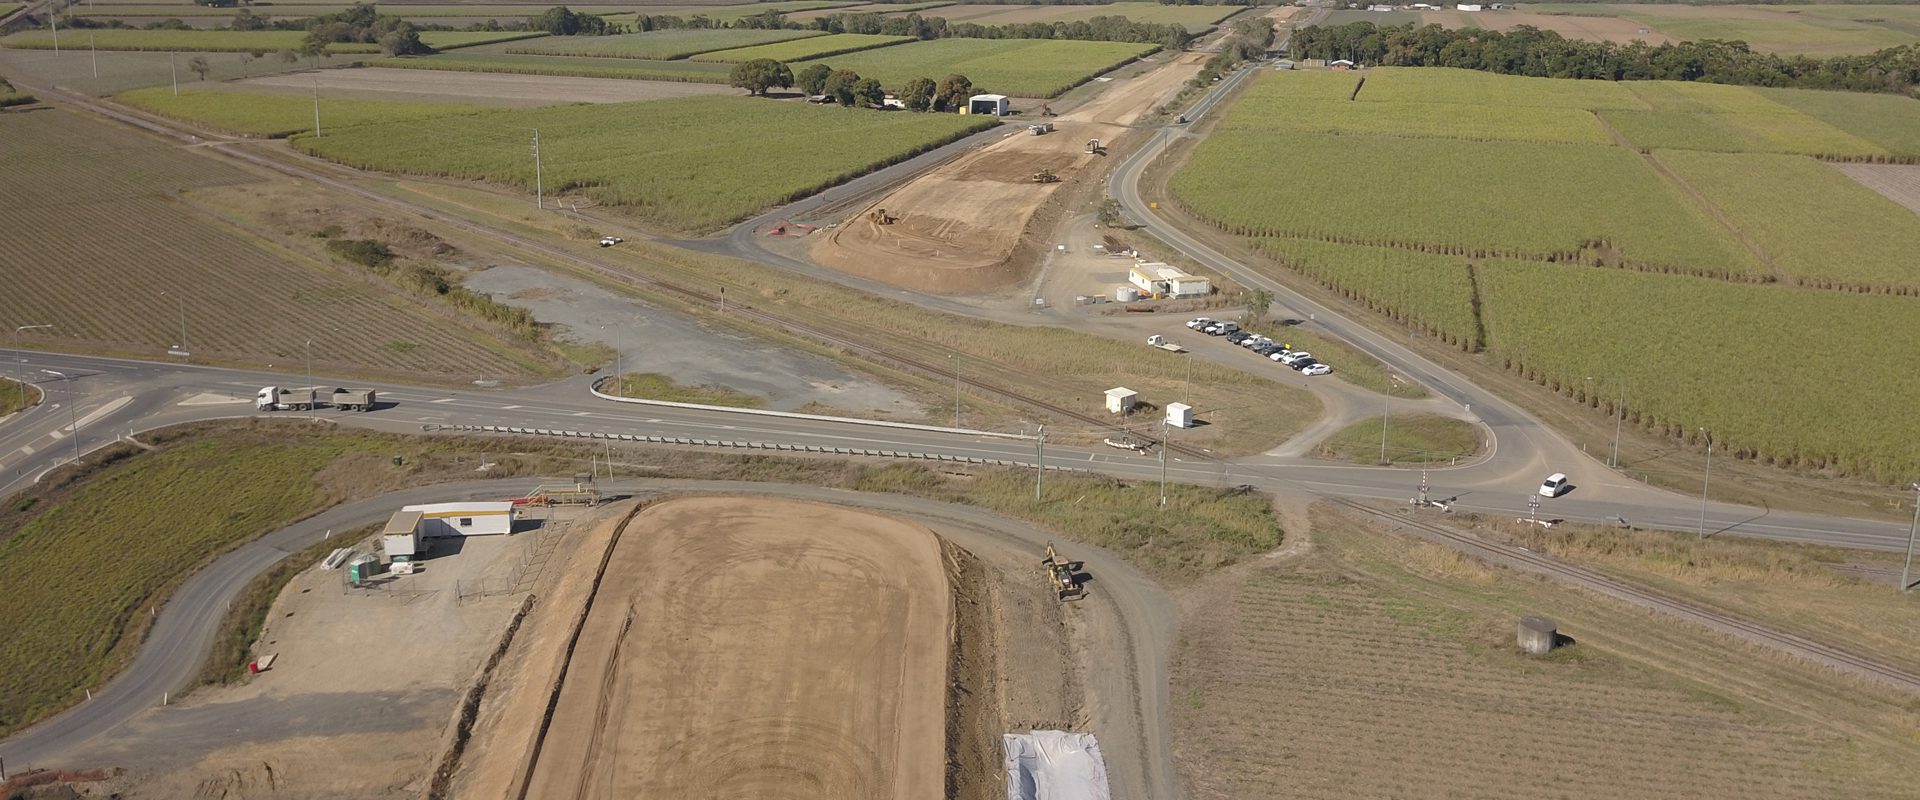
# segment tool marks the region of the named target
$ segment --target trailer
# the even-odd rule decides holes
[[[312,410],[320,406],[318,394],[312,387],[300,388],[268,386],[259,390],[256,396],[256,409],[262,411],[303,410]]]
[[[1181,346],[1169,342],[1161,335],[1155,335],[1149,336],[1147,343],[1151,346],[1176,353],[1185,352]]]
[[[376,392],[372,389],[351,389],[337,388],[332,393],[331,402],[334,407],[343,411],[370,411],[376,404]]]

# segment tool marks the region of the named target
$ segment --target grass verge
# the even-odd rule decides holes
[[[20,382],[0,377],[0,419],[38,403],[43,395],[37,387],[24,387]]]
[[[716,384],[693,386],[681,385],[669,376],[657,373],[621,375],[619,396],[662,401],[743,408],[763,408],[768,404],[765,399]]]
[[[1382,418],[1370,418],[1350,425],[1321,442],[1314,450],[1316,456],[1362,464],[1393,463],[1442,463],[1476,454],[1482,445],[1479,429],[1471,423],[1437,415],[1417,413],[1391,416],[1387,419],[1384,451],[1387,462],[1382,462]]]

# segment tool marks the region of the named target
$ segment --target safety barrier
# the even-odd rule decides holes
[[[758,450],[923,460],[954,463],[1025,468],[1033,468],[1037,465],[1030,462],[905,451],[706,439],[543,429],[508,426],[448,424],[422,424],[422,430],[428,432],[444,431],[561,437],[641,443]],[[1046,466],[1049,471],[1086,472],[1080,467]]]

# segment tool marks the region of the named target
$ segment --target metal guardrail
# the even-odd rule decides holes
[[[446,431],[546,436],[655,444],[759,450],[820,454],[925,460],[941,462],[1024,468],[1034,468],[1039,465],[1031,462],[981,458],[934,453],[771,443],[574,431],[508,426],[447,424],[428,423],[421,426],[424,432]],[[1047,470],[1069,472],[1088,472],[1083,467],[1045,466]]]

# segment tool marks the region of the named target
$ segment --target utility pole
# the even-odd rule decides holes
[[[1911,592],[1910,573],[1915,542],[1915,533],[1920,530],[1920,483],[1915,483],[1909,487],[1917,491],[1916,497],[1914,521],[1910,528],[1909,541],[1907,546],[1905,564],[1903,568],[1901,586],[1903,592]]]
[[[1379,461],[1383,464],[1388,463],[1386,454],[1387,442],[1387,428],[1390,409],[1390,389],[1388,393],[1383,395],[1383,412],[1381,446]]]
[[[953,373],[955,382],[955,397],[954,428],[960,428],[961,424],[961,385],[959,369],[956,362],[953,361],[953,354],[948,355]]]
[[[1192,361],[1193,355],[1191,351],[1187,353],[1186,362],[1187,369],[1185,390],[1183,392],[1183,403],[1190,405],[1191,375],[1192,369]]]
[[[97,54],[97,50],[95,42],[95,35],[89,34],[90,57],[92,66],[92,77],[98,79]],[[91,0],[89,0],[90,4],[91,9]]]
[[[317,75],[313,75],[313,101],[315,124],[315,138],[319,138],[322,136],[320,107],[318,101],[318,84]]]
[[[14,357],[15,375],[20,387],[20,402],[23,409],[26,405],[25,378],[22,353],[20,343],[20,333],[25,330],[32,329],[53,328],[53,324],[35,324],[16,327],[14,331]]]
[[[170,68],[172,75],[172,83],[173,93],[176,97],[179,93],[178,86],[176,53],[169,53]]]
[[[59,51],[58,33],[57,24],[58,6],[57,1],[49,4],[49,20],[52,28],[54,51],[57,55]]]
[[[1619,399],[1616,405],[1616,429],[1610,457],[1610,467],[1618,469],[1619,464],[1618,459],[1619,443],[1624,414],[1624,383],[1620,388]]]
[[[184,294],[175,295],[179,308],[180,334],[180,343],[174,352],[170,350],[170,354],[183,356],[190,364],[190,346],[187,336],[186,320],[184,308]],[[164,290],[160,293],[164,296],[170,293]]]
[[[1037,503],[1042,500],[1042,488],[1044,472],[1044,447],[1046,435],[1044,423],[1039,426],[1037,439],[1036,470],[1036,481],[1035,498]],[[1920,522],[1920,512],[1917,512],[1916,520]]]
[[[1160,448],[1161,484],[1161,492],[1160,505],[1164,508],[1167,504],[1167,465],[1166,454],[1168,447],[1168,436],[1169,430],[1167,420],[1163,418],[1163,425],[1162,440]]]
[[[1707,456],[1699,522],[1697,535],[1704,537],[1704,517],[1706,510],[1711,471],[1711,460],[1713,441],[1710,434],[1703,427],[1698,429],[1706,434],[1707,444]]]
[[[543,191],[542,164],[539,133],[536,127],[533,132],[532,146],[536,161],[536,193],[537,207],[544,209]]]

